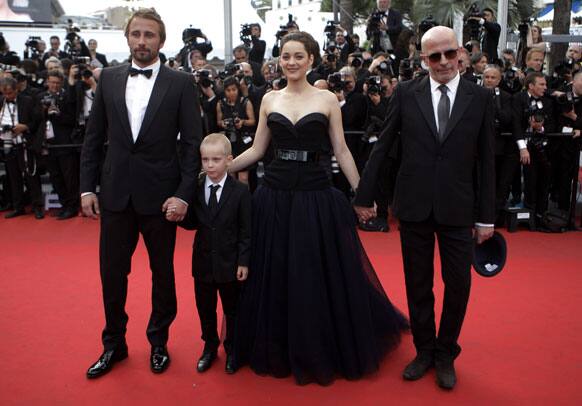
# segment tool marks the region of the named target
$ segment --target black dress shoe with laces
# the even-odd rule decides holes
[[[24,209],[17,209],[7,213],[4,217],[7,219],[9,219],[24,215],[25,213]]]
[[[87,378],[92,379],[99,377],[105,374],[111,370],[113,364],[127,358],[128,354],[127,348],[119,348],[117,349],[107,350],[103,352],[99,359],[92,365],[88,369],[86,374]]]
[[[168,367],[170,363],[170,359],[169,354],[166,347],[162,346],[154,346],[151,351],[150,364],[151,371],[155,373],[161,373],[165,371]]]
[[[403,372],[403,378],[410,381],[417,380],[423,377],[426,373],[434,364],[434,357],[430,354],[418,354],[412,362],[408,364]]]
[[[444,389],[449,390],[453,389],[456,383],[456,375],[454,367],[454,364],[452,360],[443,361],[438,359],[435,363],[436,379],[438,386]]]
[[[199,360],[197,364],[197,371],[200,372],[204,372],[208,370],[211,366],[214,360],[216,359],[217,355],[216,351],[207,351],[205,350]]]
[[[227,354],[226,359],[225,368],[225,372],[228,374],[234,374],[236,371],[233,355]]]

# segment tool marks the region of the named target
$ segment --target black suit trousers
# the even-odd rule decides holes
[[[471,277],[470,271],[473,245],[471,227],[456,227],[437,224],[431,214],[429,219],[419,222],[400,221],[401,241],[408,305],[413,339],[417,352],[435,354],[438,358],[452,360],[459,354],[461,349],[457,342],[464,318],[470,293]],[[435,236],[437,236],[441,261],[442,277],[445,287],[443,306],[438,335],[436,333],[433,286],[434,276],[434,258]]]
[[[495,167],[496,179],[496,202],[495,206],[497,219],[500,216],[502,211],[506,205],[512,183],[515,175],[516,169],[519,164],[519,155],[514,152],[510,153],[500,154],[495,156],[495,161],[496,169]]]
[[[6,172],[9,179],[10,185],[13,208],[16,210],[24,208],[24,183],[29,191],[33,208],[41,210],[44,206],[40,176],[37,170],[34,175],[27,173],[23,174],[25,166],[24,153],[28,154],[29,159],[35,159],[30,151],[25,151],[19,147],[13,149],[5,158]],[[29,168],[34,165],[29,163]]]
[[[530,163],[523,166],[524,174],[524,202],[525,206],[534,212],[538,219],[547,211],[548,207],[549,190],[551,174],[551,167],[547,151],[536,146],[528,145],[528,150],[530,154]]]
[[[166,220],[163,213],[152,215],[141,215],[136,213],[130,201],[125,210],[116,212],[101,209],[100,252],[100,270],[105,311],[106,325],[101,337],[106,350],[125,345],[125,335],[128,318],[125,309],[128,281],[128,275],[131,270],[131,259],[136,247],[141,232],[147,249],[152,275],[152,310],[147,329],[147,336],[151,346],[164,346],[168,339],[169,328],[176,315],[177,305],[174,276],[173,260],[176,235],[176,224]]]
[[[72,152],[68,153],[58,153],[56,154],[50,153],[46,162],[48,168],[51,181],[55,190],[59,197],[59,201],[64,209],[69,209],[75,211],[79,210],[80,199],[79,186],[80,188],[79,171],[79,157],[77,152]]]
[[[226,321],[226,337],[224,341],[225,352],[229,353],[232,347],[235,323],[236,321],[236,312],[239,295],[239,282],[219,283],[203,281],[199,279],[195,279],[195,294],[196,304],[201,326],[202,334],[202,338],[205,343],[204,351],[217,351],[220,342],[217,330],[217,291],[220,296],[223,310]]]

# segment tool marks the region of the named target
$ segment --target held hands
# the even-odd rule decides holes
[[[494,232],[494,227],[485,227],[477,226],[473,231],[473,237],[476,238],[477,244],[481,244],[482,243],[493,236]]]
[[[376,216],[376,205],[375,203],[373,207],[354,206],[354,209],[360,222],[364,222]]]
[[[246,266],[238,266],[236,276],[238,281],[243,281],[247,279],[248,275],[248,267]]]
[[[178,222],[183,220],[186,214],[187,210],[187,205],[176,197],[170,197],[163,203],[162,208],[162,212],[164,212],[166,216],[166,220],[174,222]]]
[[[525,165],[528,165],[530,162],[530,155],[528,150],[526,149],[528,148],[522,148],[524,149],[520,149],[519,154],[520,152],[520,162]]]
[[[94,193],[87,195],[81,197],[81,203],[83,215],[94,219],[98,219],[100,212],[98,200],[96,195]]]

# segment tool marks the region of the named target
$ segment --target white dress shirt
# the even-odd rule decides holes
[[[439,89],[440,83],[430,77],[430,85],[431,91],[432,103],[436,126],[437,126],[437,133],[439,130],[438,106],[442,93]],[[456,95],[460,80],[460,74],[458,73],[452,80],[445,84],[447,88],[447,94],[449,98],[450,102],[449,118],[452,111]]]
[[[158,59],[155,63],[149,66],[142,68],[132,62],[132,68],[143,70],[152,69],[152,75],[148,79],[145,75],[141,74],[133,76],[128,76],[125,93],[126,103],[130,125],[134,142],[136,141],[143,121],[155,82],[160,69],[160,60]]]
[[[442,93],[439,89],[440,83],[436,81],[431,77],[429,76],[430,80],[431,96],[434,115],[437,128],[437,133],[439,129],[438,110],[438,104],[440,100]],[[445,84],[447,88],[447,95],[450,101],[450,105],[449,118],[452,111],[458,88],[459,84],[461,78],[458,72],[457,74],[452,80]],[[478,227],[494,227],[494,224],[474,223]]]
[[[216,193],[217,203],[221,200],[220,199],[222,192],[223,191],[225,182],[228,175],[226,172],[223,177],[218,183],[214,183],[208,176],[206,176],[205,183],[205,200],[206,204],[208,204],[211,192],[210,187],[215,185],[219,185],[220,187],[217,191]]]

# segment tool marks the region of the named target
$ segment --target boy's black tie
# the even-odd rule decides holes
[[[214,214],[216,210],[218,207],[217,192],[220,187],[220,185],[210,185],[209,187],[211,192],[209,197],[208,206],[211,213]]]

